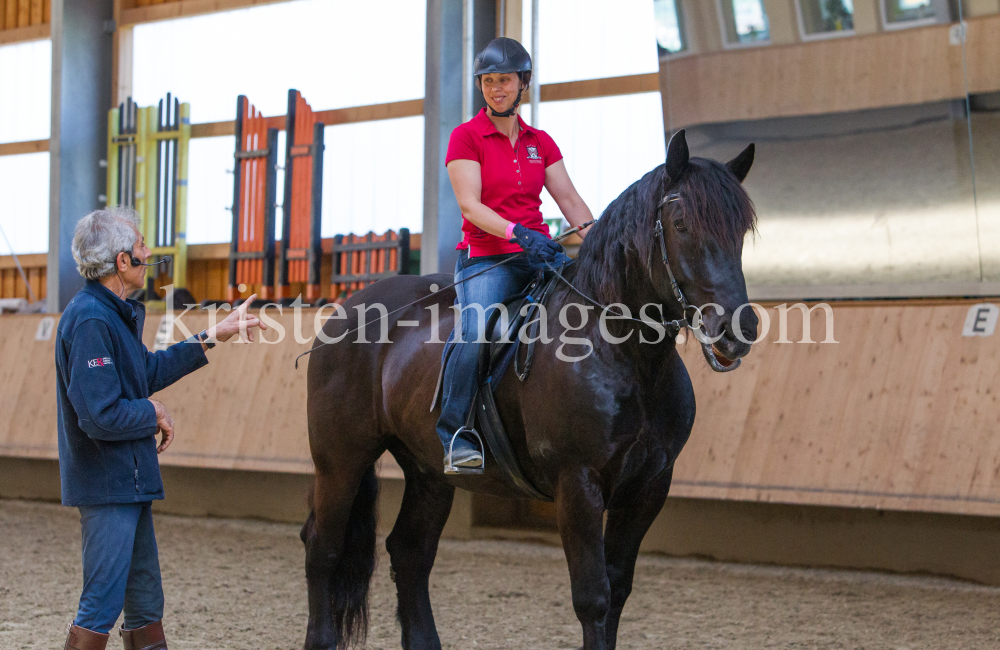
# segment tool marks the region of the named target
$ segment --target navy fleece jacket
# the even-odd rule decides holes
[[[87,281],[85,287],[70,301],[59,322],[56,347],[59,459],[63,505],[71,506],[143,502],[164,498],[156,448],[157,419],[150,395],[170,385],[185,375],[207,364],[205,353],[198,342],[184,341],[157,353],[150,353],[141,341],[146,306],[133,300],[121,300],[99,282]]]

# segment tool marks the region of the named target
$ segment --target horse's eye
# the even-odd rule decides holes
[[[676,219],[673,223],[676,230],[680,232],[686,232],[687,230],[683,219]]]

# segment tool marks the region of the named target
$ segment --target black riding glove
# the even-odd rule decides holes
[[[539,232],[527,228],[520,224],[516,224],[512,230],[513,237],[508,241],[518,244],[531,259],[555,266],[560,267],[569,261],[562,246]]]

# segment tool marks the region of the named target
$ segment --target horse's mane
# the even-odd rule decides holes
[[[604,303],[619,302],[628,289],[627,282],[635,283],[648,274],[651,263],[660,254],[654,230],[659,204],[667,192],[680,195],[681,200],[672,204],[673,214],[683,214],[686,226],[698,241],[712,240],[729,252],[739,251],[747,232],[756,232],[756,214],[752,201],[736,177],[722,164],[714,160],[692,157],[678,182],[666,187],[665,165],[658,166],[630,186],[606,208],[584,241],[575,265],[575,285]],[[628,268],[630,264],[644,264],[641,273]],[[664,228],[670,227],[670,220],[664,218]]]

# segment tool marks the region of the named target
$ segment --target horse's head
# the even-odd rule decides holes
[[[741,260],[744,236],[755,229],[755,207],[741,184],[754,160],[753,144],[727,164],[689,156],[684,131],[679,131],[668,144],[666,163],[649,172],[610,203],[584,241],[573,272],[579,288],[604,304],[618,303],[635,306],[654,303],[663,306],[666,319],[687,318],[695,327],[710,367],[719,372],[735,369],[756,336],[758,320],[748,301]]]
[[[755,145],[750,144],[743,152],[726,164],[704,158],[690,157],[684,131],[680,130],[672,137],[668,146],[659,202],[656,207],[653,238],[657,239],[649,262],[654,286],[663,303],[683,310],[702,346],[705,357],[714,371],[723,372],[735,369],[756,338],[758,319],[749,303],[741,260],[745,235],[756,228],[754,207],[742,184],[753,162]],[[661,260],[664,247],[666,252],[665,265]]]

